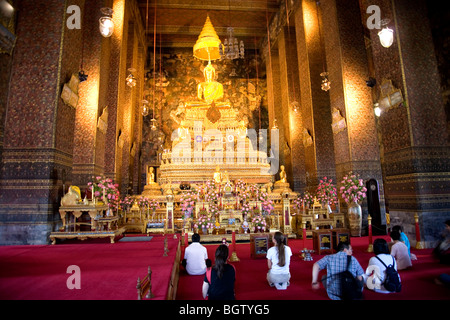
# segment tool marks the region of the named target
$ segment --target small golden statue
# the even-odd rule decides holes
[[[218,166],[216,166],[216,171],[214,173],[213,178],[215,182],[215,183],[220,184],[222,183],[222,173],[220,171],[220,167]]]
[[[151,166],[148,167],[147,180],[147,185],[154,184],[156,184],[155,179],[154,168]]]
[[[281,165],[280,168],[280,180],[276,181],[274,184],[274,188],[273,192],[276,193],[280,193],[285,191],[290,192],[291,192],[291,190],[287,181],[287,174],[286,174],[284,165]]]

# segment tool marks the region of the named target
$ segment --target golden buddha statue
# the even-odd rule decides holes
[[[273,192],[278,193],[285,191],[291,192],[291,189],[289,188],[289,184],[287,181],[287,175],[285,171],[285,167],[282,165],[280,167],[280,179],[275,182],[274,184],[274,188]]]
[[[151,166],[148,167],[147,180],[147,185],[154,184],[156,184],[155,179],[154,168]]]
[[[161,189],[160,185],[156,182],[155,181],[155,176],[154,169],[152,166],[148,166],[147,178],[147,182],[145,186],[144,185],[144,190],[142,194],[144,196],[161,195]]]
[[[216,183],[220,184],[222,181],[222,172],[221,174],[220,169],[218,165],[216,168],[216,171],[214,173],[213,178],[215,182]]]
[[[215,77],[215,70],[210,61],[209,61],[208,65],[204,68],[203,73],[206,81],[202,82],[198,85],[197,91],[197,95],[199,99],[204,101],[209,104],[215,101],[223,98],[223,86],[221,83],[214,81]]]

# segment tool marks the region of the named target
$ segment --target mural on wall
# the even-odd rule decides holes
[[[207,63],[194,58],[190,48],[184,49],[168,49],[160,55],[156,55],[155,67],[156,72],[153,78],[153,56],[148,59],[151,67],[147,72],[144,95],[145,99],[149,101],[150,113],[143,119],[143,127],[142,164],[150,164],[157,165],[159,154],[162,150],[171,148],[171,136],[173,131],[179,128],[184,116],[185,104],[197,100],[197,85],[204,81],[203,70]],[[216,72],[216,81],[222,84],[224,93],[223,100],[239,110],[239,121],[243,120],[248,128],[267,129],[269,124],[268,115],[265,67],[257,55],[249,53],[244,60],[224,61],[217,60],[212,62]],[[157,130],[151,130],[152,119],[154,117]]]

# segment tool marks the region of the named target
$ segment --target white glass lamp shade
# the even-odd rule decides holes
[[[393,41],[393,30],[389,28],[385,27],[378,33],[379,39],[380,37],[380,42],[383,47],[388,48],[392,45]]]
[[[114,24],[111,17],[104,16],[99,19],[99,28],[100,32],[103,37],[109,37],[112,35],[114,28]]]

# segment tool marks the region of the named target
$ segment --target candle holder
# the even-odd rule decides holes
[[[314,253],[314,250],[310,250],[306,248],[305,248],[299,252],[303,253],[302,254],[303,261],[313,261],[313,256],[312,258],[311,253]]]

